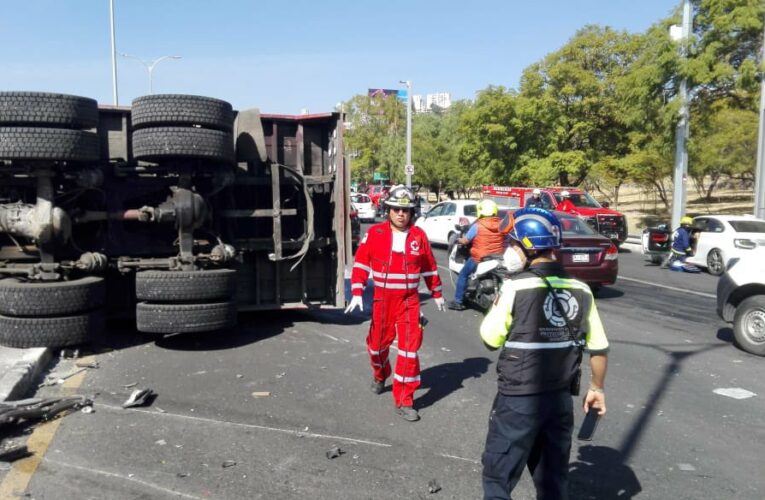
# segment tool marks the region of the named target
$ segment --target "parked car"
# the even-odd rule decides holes
[[[371,185],[369,186],[366,194],[370,197],[373,204],[379,211],[381,199],[384,199],[390,187],[391,186],[385,185],[381,185]]]
[[[765,356],[765,259],[760,255],[751,253],[730,259],[726,273],[719,279],[717,289],[717,313],[724,321],[733,323],[734,337],[735,343],[742,349],[750,353],[761,356]]]
[[[721,215],[707,215],[694,217],[693,232],[697,234],[693,245],[694,251],[693,255],[687,258],[686,262],[706,269],[710,274],[718,276],[723,273],[731,259],[740,258],[755,253],[765,260],[765,220],[751,216]]]
[[[436,204],[428,213],[416,220],[415,225],[423,229],[431,243],[444,245],[448,245],[450,238],[459,232],[454,225],[468,225],[477,219],[477,201],[473,200],[451,200]]]
[[[351,194],[351,201],[357,209],[359,221],[374,221],[376,213],[376,209],[369,195],[362,193]]]
[[[562,229],[561,247],[555,251],[556,257],[570,275],[588,284],[596,292],[602,285],[611,285],[615,283],[618,275],[618,248],[610,239],[598,233],[584,220],[576,215],[555,211],[554,213],[560,221]]]

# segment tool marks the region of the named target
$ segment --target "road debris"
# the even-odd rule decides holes
[[[268,397],[272,394],[268,391],[257,391],[252,393],[252,396],[256,398],[264,397]]]
[[[151,404],[156,395],[151,389],[148,388],[144,389],[137,389],[132,392],[130,396],[122,405],[123,408],[128,408],[132,407],[145,406]]]
[[[45,382],[43,382],[42,386],[49,386],[60,385],[64,383],[68,379],[74,376],[87,370],[87,368],[83,367],[64,375],[60,376],[52,375],[47,377]]]
[[[757,395],[757,394],[742,388],[720,388],[713,390],[713,393],[735,399],[747,399]]]
[[[438,493],[441,489],[441,487],[435,479],[433,479],[429,481],[428,486],[428,490],[430,494]]]
[[[677,463],[679,470],[687,472],[691,472],[696,470],[696,469],[693,465],[685,463]]]
[[[0,462],[12,462],[33,455],[29,451],[26,445],[19,445],[6,449],[0,450]]]
[[[81,410],[82,413],[89,414],[94,413],[95,411],[93,407],[94,406],[87,405],[89,406],[83,406]]]
[[[98,361],[84,362],[86,361],[78,361],[74,363],[76,367],[81,368],[96,369],[100,368],[100,365]]]
[[[176,476],[180,478],[185,478],[190,476],[190,473],[186,472],[180,472],[175,474],[177,475]]]
[[[161,446],[165,446],[167,444],[165,440],[164,439],[160,439],[156,441],[155,440],[155,444]]]
[[[237,465],[237,462],[233,460],[225,460],[222,464],[222,468],[228,468]]]
[[[131,382],[133,383],[124,384],[122,387],[126,389],[128,389],[136,386],[139,384],[136,382]]]
[[[327,459],[333,459],[339,457],[343,454],[345,453],[342,449],[337,446],[333,446],[333,447],[326,451],[326,455]]]

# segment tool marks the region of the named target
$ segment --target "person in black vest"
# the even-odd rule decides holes
[[[480,332],[483,342],[491,349],[502,348],[497,366],[498,390],[491,412],[484,452],[482,456],[484,499],[507,499],[527,465],[536,487],[538,499],[568,499],[568,465],[574,419],[571,395],[579,392],[580,365],[583,349],[590,353],[591,380],[583,399],[584,412],[596,407],[602,417],[606,412],[604,386],[609,345],[590,289],[585,283],[569,277],[553,255],[553,249],[560,247],[561,230],[559,221],[551,212],[537,208],[526,208],[514,212],[514,226],[510,235],[514,246],[525,255],[530,265],[527,269],[504,283],[494,305],[481,324]]]

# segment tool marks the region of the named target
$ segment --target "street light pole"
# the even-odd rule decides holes
[[[754,205],[754,216],[761,218],[765,218],[765,26],[764,24],[763,41],[763,45],[760,62],[761,82],[761,94],[759,116],[758,147],[755,178]]]
[[[411,180],[413,167],[412,162],[412,138],[411,134],[412,132],[411,128],[412,112],[412,95],[411,91],[412,87],[412,83],[409,79],[405,81],[400,81],[399,83],[405,84],[407,88],[407,92],[406,137],[406,162],[405,166],[406,180],[406,186],[411,188]]]
[[[676,126],[676,142],[673,191],[672,221],[672,228],[679,227],[680,219],[683,217],[686,205],[686,188],[688,172],[688,160],[687,145],[689,133],[689,111],[687,93],[687,79],[683,78],[680,83],[679,94],[680,103],[679,120]],[[690,0],[683,0],[683,9],[682,28],[680,39],[682,56],[686,59],[688,52],[688,41],[691,33],[692,17],[691,4]]]
[[[153,94],[153,71],[156,65],[160,62],[166,59],[181,59],[181,56],[169,55],[163,56],[154,60],[150,62],[145,61],[138,57],[123,53],[120,53],[123,57],[136,59],[144,65],[147,69],[149,77],[150,89],[150,94]]]
[[[113,85],[113,102],[116,107],[118,104],[117,71],[116,54],[115,32],[114,13],[114,0],[110,0],[110,26],[111,48],[112,75]]]

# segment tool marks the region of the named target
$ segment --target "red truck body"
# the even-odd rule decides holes
[[[571,202],[575,205],[575,209],[568,211],[582,218],[601,234],[607,237],[618,246],[627,239],[627,218],[619,212],[603,206],[590,195],[581,189],[573,187],[546,187],[540,188],[543,207],[554,211],[562,200],[561,191],[569,191]],[[494,201],[500,206],[510,208],[523,208],[533,196],[534,187],[483,186],[482,191],[483,197]]]

